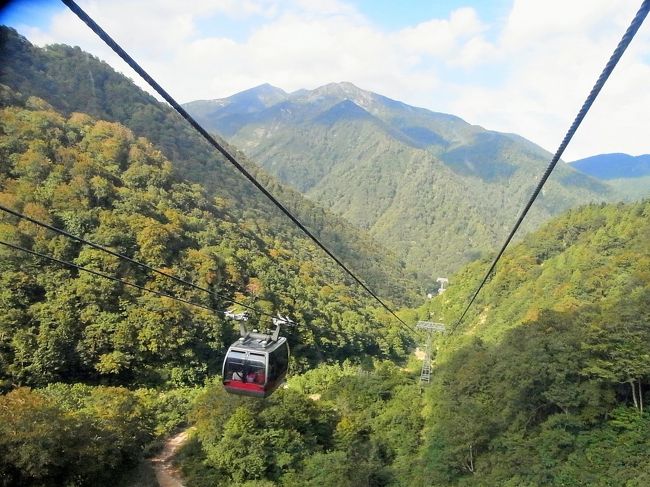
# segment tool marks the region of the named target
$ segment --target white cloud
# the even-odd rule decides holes
[[[223,97],[267,81],[286,90],[311,88],[335,81],[351,81],[359,86],[413,104],[455,114],[488,128],[518,133],[554,151],[638,6],[637,0],[515,0],[509,14],[502,19],[482,19],[476,9],[467,6],[453,11],[445,18],[424,19],[415,25],[387,32],[372,23],[359,10],[344,0],[207,0],[199,2],[124,0],[104,1],[90,0],[80,3],[118,42],[180,101]],[[605,151],[650,152],[650,143],[644,128],[650,125],[649,63],[650,51],[650,29],[645,25],[580,129],[567,154],[568,160]],[[37,44],[55,41],[76,44],[102,58],[142,84],[88,28],[67,11],[55,16],[47,30],[28,29],[25,34]],[[227,30],[217,34],[207,31],[207,26],[216,21],[225,22],[242,35],[229,37]]]
[[[505,74],[495,87],[485,87],[480,82],[460,88],[449,106],[450,110],[487,127],[521,134],[551,151],[556,149],[639,6],[637,2],[618,2],[606,0],[563,2],[555,0],[543,2],[516,1],[500,37],[494,47],[502,56],[502,64]],[[650,141],[643,128],[650,124],[650,100],[647,88],[650,79],[648,75],[649,63],[643,57],[650,47],[647,24],[613,74],[565,153],[564,160],[572,160],[597,153],[621,151],[637,154],[650,152]]]
[[[547,0],[543,1],[515,0],[502,35],[502,43],[511,49],[522,49],[534,44],[542,43],[551,38],[563,37],[570,33],[577,32],[584,34],[600,28],[607,28],[612,25],[612,20],[629,22],[630,18],[622,14],[621,2],[609,0],[576,0],[569,2],[562,0]]]
[[[424,53],[434,56],[440,56],[444,58],[454,54],[462,42],[482,32],[484,28],[475,10],[467,7],[453,11],[448,19],[432,19],[402,30],[392,36],[392,40],[400,47],[406,51],[417,53]]]

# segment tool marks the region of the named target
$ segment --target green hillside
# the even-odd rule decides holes
[[[650,200],[636,204],[592,205],[563,214],[527,237],[505,255],[497,270],[476,301],[464,323],[451,336],[439,342],[440,347],[433,387],[429,396],[433,406],[428,424],[425,460],[432,479],[443,485],[452,479],[451,485],[644,485],[650,477],[647,461],[650,416],[645,405],[650,378],[650,357],[647,346],[650,341]],[[451,324],[459,316],[489,263],[479,261],[460,272],[443,295],[432,300],[422,314],[429,313]]]
[[[402,256],[411,267],[418,269],[420,280],[430,286],[437,276],[450,274],[468,261],[494,249],[505,237],[509,228],[550,160],[550,154],[521,137],[490,131],[471,125],[456,117],[410,106],[358,88],[348,83],[327,85],[312,91],[303,90],[290,94],[276,93],[277,98],[264,97],[270,88],[264,85],[256,98],[256,88],[227,99],[189,103],[187,107],[208,128],[225,136],[275,176],[369,232]],[[534,229],[551,216],[578,204],[612,198],[614,193],[607,186],[560,163],[526,222],[524,231]]]
[[[179,178],[170,162],[150,143],[119,124],[96,120],[79,112],[66,117],[50,109],[44,101],[30,96],[23,107],[14,106],[2,109],[2,165],[0,196],[2,204],[112,248],[131,257],[207,287],[226,298],[239,300],[270,314],[281,313],[294,317],[301,326],[289,331],[296,358],[305,366],[327,359],[340,360],[358,355],[382,353],[376,345],[391,334],[372,309],[373,302],[361,289],[344,285],[342,271],[305,239],[288,238],[288,234],[262,220],[247,219],[217,196],[210,195],[205,188]],[[2,377],[6,384],[41,385],[58,380],[108,381],[144,383],[176,382],[195,383],[217,372],[225,346],[232,338],[234,325],[215,315],[93,277],[31,258],[3,247],[3,344]],[[4,213],[0,216],[2,240],[21,245],[159,290],[171,292],[194,302],[224,310],[231,303],[148,274],[97,250],[88,249],[27,222],[20,222]],[[351,338],[357,332],[364,340]]]
[[[174,114],[95,58],[67,45],[37,49],[10,29],[2,29],[0,89],[0,203],[99,243],[216,292],[216,296],[189,289],[0,211],[0,239],[208,307],[239,310],[229,299],[254,307],[249,324],[262,328],[275,313],[292,316],[297,326],[284,328],[292,353],[288,384],[263,401],[225,393],[219,374],[224,351],[237,334],[238,323],[215,313],[0,246],[0,485],[33,487],[158,486],[150,460],[179,429],[189,436],[176,461],[186,485],[196,487],[386,487],[549,486],[644,487],[650,483],[650,245],[650,200],[626,204],[592,204],[560,214],[510,247],[463,323],[453,333],[435,337],[431,384],[418,383],[422,362],[412,353],[420,337],[411,336],[356,286],[349,285],[343,273],[204,146]],[[232,130],[241,125],[240,106],[257,105],[256,117],[286,102],[305,104],[304,118],[333,127],[327,136],[352,137],[360,130],[377,144],[376,155],[395,153],[395,177],[428,160],[417,176],[445,185],[449,196],[518,180],[521,160],[532,171],[538,148],[514,136],[485,132],[454,117],[416,109],[370,94],[353,101],[336,101],[339,92],[355,88],[335,85],[324,91],[287,94],[268,86],[239,98],[223,115]],[[332,217],[246,160],[246,164],[275,192],[290,200],[340,250],[399,303],[411,302],[412,286],[395,258],[385,259],[382,247],[347,223]],[[490,263],[483,258],[450,276],[449,290],[416,308],[404,308],[398,313],[410,326],[425,318],[454,324]],[[604,188],[561,169],[554,184],[565,200],[542,199],[539,211],[550,213]],[[481,146],[500,154],[519,154],[486,172],[470,149]],[[460,233],[487,203],[478,202],[453,214]],[[401,203],[402,192],[368,220],[380,219],[398,204],[426,219],[433,213]],[[391,181],[368,169],[377,179],[376,194],[390,195]],[[338,158],[322,156],[332,167],[318,176],[322,181],[337,170]],[[443,177],[446,173],[482,182],[476,186]],[[316,98],[332,101],[326,111],[312,110]],[[462,139],[467,142],[453,149],[445,141]],[[294,108],[283,105],[280,112],[291,119]],[[351,138],[349,150],[365,164]],[[470,248],[482,248],[478,233]],[[417,118],[398,120],[404,110]],[[577,197],[560,192],[573,186]],[[379,131],[394,135],[373,139]]]
[[[647,291],[648,269],[650,253],[649,201],[634,204],[594,205],[570,211],[553,220],[536,232],[528,235],[502,258],[496,271],[477,298],[460,329],[460,333],[495,341],[508,330],[526,321],[537,319],[545,309],[567,314],[592,309],[595,316],[611,306],[621,306],[626,300],[641,299]],[[459,316],[489,265],[488,261],[479,261],[467,267],[451,281],[448,291],[430,302],[430,311],[450,323]],[[644,302],[631,303],[631,309],[637,310]]]
[[[3,66],[0,76],[0,83],[25,96],[36,96],[45,100],[64,115],[76,112],[86,113],[98,119],[118,122],[129,128],[137,136],[146,137],[174,164],[175,170],[185,178],[200,184],[212,195],[216,194],[239,212],[239,217],[266,221],[270,226],[280,228],[293,238],[302,238],[302,234],[248,182],[238,173],[182,119],[167,105],[160,103],[136,86],[126,77],[117,73],[105,63],[74,47],[54,44],[43,49],[33,46],[11,28],[0,27],[0,56]],[[267,174],[241,154],[237,154],[240,160],[257,179],[297,215],[299,219],[380,295],[404,303],[412,301],[417,286],[402,262],[368,235],[344,220],[316,205]]]
[[[230,308],[232,298],[268,315],[250,312],[249,326],[264,328],[275,313],[291,316],[298,325],[284,330],[292,347],[292,370],[297,373],[323,363],[362,362],[370,357],[397,359],[405,357],[411,341],[402,328],[357,287],[345,286],[342,271],[305,239],[300,239],[254,215],[246,215],[203,187],[181,178],[173,165],[152,143],[117,123],[96,120],[85,114],[61,115],[39,98],[17,96],[5,89],[2,97],[13,104],[0,110],[0,203],[212,290],[218,297],[187,288],[8,215],[0,214],[0,239],[161,292],[220,310]],[[214,313],[0,246],[0,424],[0,477],[5,485],[98,485],[140,460],[146,445],[155,449],[156,439],[183,423],[197,388],[219,373],[226,347],[237,337],[238,324]]]
[[[623,201],[633,201],[647,198],[650,194],[650,176],[643,176],[643,177],[612,179],[607,180],[608,185],[609,185],[617,191]]]
[[[436,339],[431,384],[421,389],[417,382],[420,363],[413,360],[405,370],[385,362],[363,369],[347,366],[323,366],[289,380],[289,388],[264,405],[233,400],[216,387],[208,387],[195,401],[193,416],[198,433],[183,455],[183,469],[190,483],[237,485],[330,486],[614,486],[642,487],[650,480],[650,414],[648,410],[650,375],[650,251],[650,201],[626,205],[593,205],[574,210],[553,220],[509,251],[466,322],[450,336]],[[485,270],[486,262],[471,264],[454,277],[448,290],[416,313],[423,319],[433,318],[453,323]]]

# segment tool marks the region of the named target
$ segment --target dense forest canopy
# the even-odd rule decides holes
[[[245,404],[227,397],[218,388],[210,387],[197,398],[192,415],[200,432],[186,450],[183,462],[187,478],[199,485],[223,482],[233,485],[264,480],[260,485],[427,486],[539,486],[644,486],[650,480],[648,390],[650,386],[650,251],[647,244],[650,227],[650,201],[626,205],[594,205],[575,210],[550,222],[510,251],[467,320],[450,335],[437,338],[431,384],[421,388],[417,382],[419,363],[413,360],[401,371],[386,363],[375,363],[370,371],[347,366],[321,366],[289,381],[289,391],[282,391],[261,411],[259,403]],[[421,320],[432,316],[451,324],[485,270],[488,261],[467,267],[452,280],[449,290],[416,311]],[[297,426],[278,424],[278,408],[293,416],[300,392],[316,400],[301,421],[325,421],[306,430],[320,432],[316,442]],[[283,464],[278,459],[278,450],[288,454]],[[451,301],[460,301],[456,308],[447,311]],[[292,441],[302,446],[294,451]],[[254,425],[254,436],[246,426]]]
[[[243,220],[232,211],[227,196],[209,196],[202,187],[178,179],[171,164],[147,139],[137,138],[123,126],[74,113],[67,119],[51,109],[41,99],[27,98],[24,107],[9,107],[2,110],[2,173],[0,201],[5,205],[170,273],[270,314],[280,313],[291,316],[300,326],[288,331],[296,360],[305,366],[327,358],[336,360],[363,354],[403,354],[407,343],[395,324],[373,309],[370,299],[359,289],[343,285],[342,272],[305,240],[291,239],[262,220]],[[42,385],[54,381],[115,379],[120,382],[151,383],[170,381],[179,384],[197,383],[216,372],[225,345],[233,338],[234,325],[222,316],[69,269],[3,248],[2,286],[8,294],[2,312],[4,319],[3,375],[8,384]],[[34,250],[221,310],[231,307],[230,302],[151,274],[108,255],[2,213],[2,239]],[[391,335],[397,342],[382,342]]]
[[[570,211],[531,234],[507,253],[465,320],[451,337],[437,339],[439,348],[434,384],[427,394],[434,406],[426,450],[431,475],[443,486],[455,478],[460,486],[471,477],[473,485],[645,485],[650,477],[647,460],[650,443],[647,406],[650,364],[650,200],[632,204],[594,205]],[[487,268],[488,261],[472,264],[459,273],[443,295],[431,301],[420,313],[430,313],[452,324]]]
[[[111,256],[4,213],[0,219],[1,240],[220,310],[231,308],[230,297],[268,314],[290,315],[298,325],[284,330],[292,346],[294,374],[320,363],[350,360],[360,362],[370,356],[403,359],[411,343],[402,328],[357,287],[346,286],[342,271],[304,239],[291,238],[262,219],[244,218],[226,196],[209,195],[204,188],[181,179],[171,163],[150,142],[117,123],[101,121],[77,112],[65,117],[39,98],[21,96],[4,87],[0,147],[2,164],[0,203],[23,213],[215,291],[226,300],[187,288],[146,272]],[[65,480],[91,484],[136,461],[145,446],[184,420],[191,396],[179,388],[199,385],[218,373],[226,346],[235,338],[237,324],[216,314],[2,247],[0,251],[0,374],[2,391],[3,439],[0,443],[2,479],[8,483],[58,485]],[[252,326],[265,326],[264,317],[251,312]],[[39,387],[33,393],[23,386]]]
[[[483,289],[459,331],[493,341],[503,335],[506,330],[517,326],[524,321],[537,319],[544,310],[575,313],[591,309],[595,315],[602,315],[607,309],[627,304],[633,314],[646,309],[647,303],[650,229],[648,222],[650,215],[649,202],[645,201],[633,204],[591,205],[568,212],[553,220],[536,232],[525,236],[521,245],[514,246],[502,259],[496,272]],[[477,261],[467,267],[455,277],[448,290],[440,298],[430,302],[429,312],[450,323],[459,317],[471,294],[476,288],[489,264],[487,261]]]
[[[411,336],[357,287],[348,284],[341,270],[258,199],[239,179],[204,150],[170,112],[109,68],[76,48],[61,46],[39,49],[3,27],[0,123],[0,203],[215,291],[211,295],[181,285],[2,212],[0,219],[1,240],[217,309],[211,312],[0,246],[0,484],[4,486],[156,486],[156,479],[142,460],[159,451],[165,437],[190,425],[190,439],[177,459],[188,486],[282,486],[613,486],[640,487],[650,484],[650,414],[648,410],[650,382],[650,202],[587,206],[567,212],[525,237],[506,254],[463,323],[450,334],[435,337],[431,385],[418,384],[421,363],[412,352],[419,337]],[[286,385],[264,401],[225,394],[218,372],[225,348],[237,334],[237,325],[218,310],[237,309],[229,298],[254,307],[250,322],[262,328],[271,314],[289,315],[297,324],[284,330],[292,347],[291,375]],[[305,201],[298,205],[345,249],[400,303],[412,302],[412,287],[396,259],[383,259],[381,248],[355,229]],[[478,260],[451,276],[448,290],[418,308],[403,308],[399,315],[413,326],[418,319],[432,319],[453,325],[490,262]],[[304,201],[248,163],[270,186],[298,202]],[[94,85],[78,73],[83,70],[93,73]]]

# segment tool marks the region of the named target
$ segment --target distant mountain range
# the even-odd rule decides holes
[[[184,105],[207,129],[222,135],[275,176],[364,229],[395,250],[428,282],[457,269],[463,263],[493,249],[502,241],[550,160],[551,154],[520,136],[492,131],[467,123],[458,117],[411,106],[344,82],[290,93],[266,84],[223,99],[196,101]],[[608,185],[560,163],[527,220],[524,230],[531,230],[553,215],[581,203],[614,199],[614,192]]]
[[[622,153],[613,153],[609,154],[601,154],[570,162],[571,166],[579,170],[584,173],[602,180],[618,179],[623,178],[634,178],[650,176],[650,154],[635,156]]]
[[[623,199],[631,201],[637,199],[650,197],[650,154],[635,156],[622,153],[612,153],[592,156],[572,162],[570,166],[579,170],[584,173],[603,181],[610,185]]]

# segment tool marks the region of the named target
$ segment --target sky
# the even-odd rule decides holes
[[[641,0],[401,0],[78,0],[78,4],[100,25],[178,101],[221,98],[267,82],[289,92],[344,81],[406,103],[457,116],[488,129],[516,133],[554,153],[594,83],[641,4]],[[650,152],[650,19],[645,22],[566,151],[563,160],[570,161],[600,153],[621,152],[637,155]],[[145,84],[58,0],[16,0],[1,10],[0,21],[17,29],[34,44],[63,43],[77,45],[107,62],[145,88]]]

